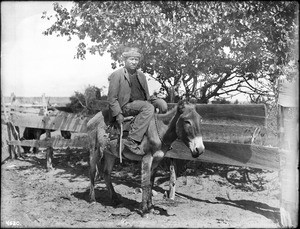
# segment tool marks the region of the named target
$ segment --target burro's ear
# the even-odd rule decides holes
[[[182,135],[184,126],[183,128],[183,119],[180,117],[177,122],[176,125],[176,133],[178,137],[178,138],[182,140],[183,136]]]
[[[185,101],[184,100],[180,100],[177,105],[177,109],[179,113],[183,113],[185,106]]]

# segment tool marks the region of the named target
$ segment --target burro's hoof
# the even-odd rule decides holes
[[[90,204],[95,203],[96,203],[96,201],[95,197],[90,197],[89,199],[88,197],[89,203],[92,203]]]
[[[159,215],[160,213],[160,211],[159,210],[155,210],[153,207],[152,210],[151,208],[149,212],[150,214]]]
[[[150,214],[148,213],[143,213],[142,216],[143,218],[148,219]]]
[[[91,205],[96,205],[98,203],[96,201],[90,200],[89,203]]]
[[[148,218],[150,214],[151,215],[160,215],[160,211],[158,210],[154,210],[156,209],[152,208],[149,210],[141,211],[142,213],[143,218]]]
[[[52,165],[51,166],[47,166],[46,171],[47,169],[47,173],[48,172],[54,171],[54,169]]]

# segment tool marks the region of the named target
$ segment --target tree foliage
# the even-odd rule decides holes
[[[210,98],[239,93],[247,93],[253,97],[274,95],[276,88],[276,81],[284,72],[284,67],[290,64],[297,68],[296,63],[298,56],[293,51],[298,41],[298,26],[297,22],[298,3],[294,2],[234,1],[227,2],[217,1],[198,2],[190,1],[108,1],[90,2],[83,1],[76,2],[70,11],[56,3],[54,4],[55,20],[50,28],[43,32],[47,35],[67,36],[70,40],[77,36],[80,40],[78,45],[76,57],[83,59],[87,53],[103,55],[106,51],[110,53],[113,60],[112,67],[116,68],[117,64],[121,64],[120,55],[124,46],[131,45],[141,48],[143,52],[143,57],[140,68],[148,73],[162,85],[162,91],[170,98],[174,97],[173,93],[190,97],[194,97],[197,101],[206,103]],[[50,19],[54,16],[49,16],[45,13],[42,17]],[[180,91],[180,85],[184,88],[183,92]]]
[[[88,85],[85,89],[83,93],[75,90],[74,95],[73,94],[70,98],[70,102],[71,101],[66,107],[71,109],[73,113],[80,113],[88,115],[97,113],[100,110],[105,107],[106,104],[99,104],[100,100],[106,99],[106,96],[102,96],[101,93],[103,90],[103,88],[99,88],[95,86]]]

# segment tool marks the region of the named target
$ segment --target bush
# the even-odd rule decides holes
[[[106,101],[107,96],[102,96],[103,88],[97,88],[99,87],[89,85],[85,90],[84,93],[79,92],[75,90],[75,94],[70,97],[70,103],[66,105],[67,107],[71,109],[73,113],[83,113],[88,115],[93,114],[95,114],[106,107],[107,106],[105,101]]]

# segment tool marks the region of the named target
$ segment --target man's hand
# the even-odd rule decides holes
[[[120,126],[122,124],[124,120],[124,117],[121,113],[116,116],[116,120]]]

